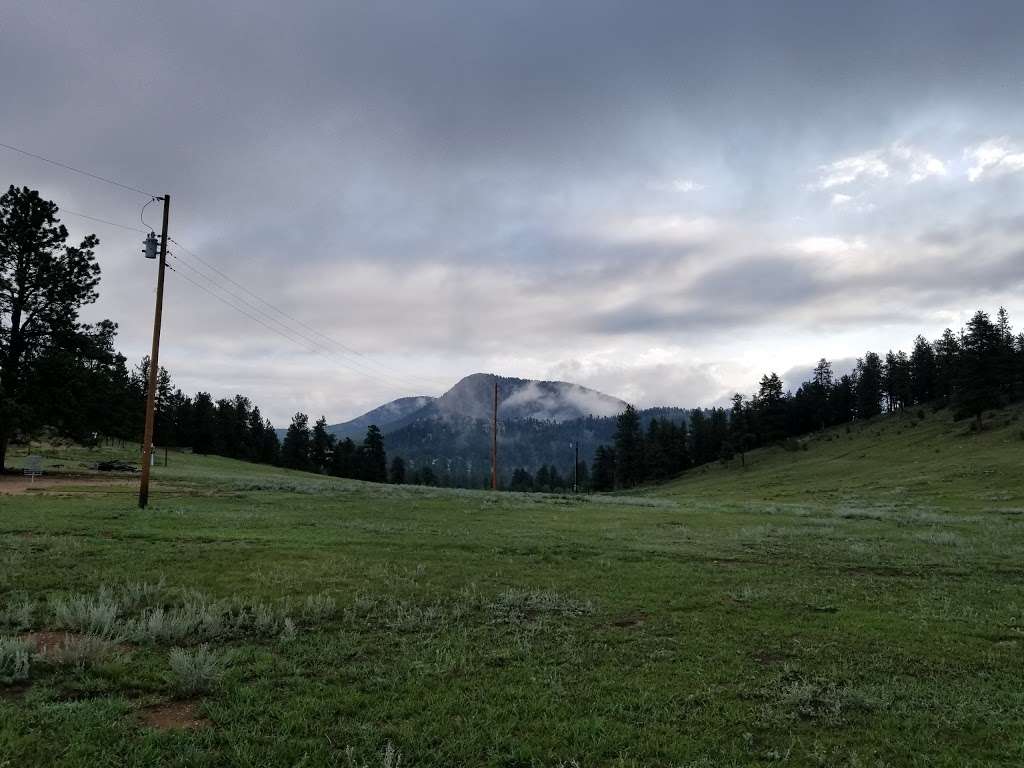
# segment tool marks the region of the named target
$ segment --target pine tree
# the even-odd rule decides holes
[[[614,449],[607,446],[597,446],[592,467],[592,489],[600,492],[613,490],[615,486],[616,468],[616,458]]]
[[[329,470],[330,474],[337,477],[354,479],[359,476],[357,461],[357,448],[351,438],[346,437],[335,445]]]
[[[551,478],[549,468],[547,465],[542,465],[537,471],[534,482],[534,486],[537,491],[544,492],[550,492],[552,489]]]
[[[616,487],[631,488],[643,482],[644,476],[643,436],[641,430],[640,420],[636,410],[632,405],[627,405],[626,410],[617,417],[617,428],[614,437],[615,453]]]
[[[371,423],[367,430],[366,436],[358,451],[358,462],[360,471],[359,478],[366,481],[382,483],[387,481],[387,459],[384,446],[383,436],[379,428]]]
[[[809,406],[816,428],[824,430],[830,420],[830,396],[834,387],[832,364],[827,360],[821,357],[814,370],[808,391],[809,399]]]
[[[856,414],[859,419],[869,419],[879,415],[882,411],[881,407],[883,390],[882,384],[883,370],[883,364],[878,354],[869,351],[857,362],[855,383],[856,395]]]
[[[843,374],[835,384],[830,396],[830,402],[831,424],[841,424],[850,422],[853,418],[855,411],[855,402],[856,402],[854,377],[848,374]]]
[[[587,462],[581,459],[576,465],[576,491],[582,493],[590,491],[590,480]]]
[[[285,436],[281,450],[281,462],[284,467],[294,469],[308,471],[313,468],[310,456],[311,440],[311,433],[308,424],[308,416],[298,411],[293,417]]]
[[[280,456],[281,446],[275,429],[268,419],[264,424],[259,453],[259,462],[269,464],[276,464],[280,463]]]
[[[400,456],[395,456],[392,460],[389,473],[389,482],[393,484],[404,484],[406,479],[406,468],[404,460]]]
[[[748,450],[753,447],[755,438],[751,426],[751,414],[749,404],[745,403],[744,398],[740,393],[735,393],[731,400],[730,421],[730,441],[735,449],[740,454],[741,465],[745,467],[745,455]]]
[[[935,363],[935,397],[945,405],[951,401],[959,371],[958,372],[961,347],[960,342],[952,330],[947,327],[939,339],[934,343]]]
[[[513,472],[511,481],[509,485],[509,490],[517,492],[529,492],[534,490],[534,481],[532,476],[525,468],[517,467]]]
[[[192,444],[193,452],[200,454],[211,454],[216,452],[216,410],[210,394],[205,392],[198,392],[193,400],[192,417],[193,421],[192,430]]]
[[[919,405],[932,401],[936,396],[936,371],[935,354],[932,346],[923,336],[919,335],[914,339],[914,346],[910,358],[910,372],[911,388],[913,403]]]
[[[250,411],[245,437],[245,443],[243,451],[245,460],[259,462],[264,441],[264,431],[266,427],[258,405]]]
[[[992,323],[987,313],[978,310],[967,325],[962,344],[961,359],[954,388],[954,405],[958,416],[974,416],[979,430],[982,425],[982,415],[985,410],[999,407],[1002,403],[1005,371],[1003,361],[1003,344],[1000,328]]]
[[[894,353],[890,350],[887,354],[882,373],[882,387],[885,394],[889,412],[895,412],[903,409],[912,399],[912,392],[910,362],[905,352],[901,351]]]
[[[758,422],[760,426],[762,442],[768,444],[780,441],[786,436],[787,431],[786,427],[787,421],[786,404],[781,378],[773,372],[762,377],[757,398],[758,416]],[[712,461],[718,458],[720,442],[711,441],[708,447],[708,454],[705,461]]]
[[[315,422],[312,432],[310,447],[310,460],[314,471],[323,473],[327,471],[335,443],[335,437],[327,431],[327,420],[323,415]]]
[[[15,430],[35,428],[43,414],[30,406],[31,389],[26,385],[33,379],[33,368],[53,349],[87,351],[93,327],[79,323],[79,311],[97,300],[100,269],[93,254],[99,242],[95,235],[87,235],[76,248],[67,244],[68,232],[57,217],[58,207],[27,187],[17,188],[12,185],[0,199],[0,473],[3,469],[9,439]]]

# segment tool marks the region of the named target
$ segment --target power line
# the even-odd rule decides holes
[[[368,370],[362,361],[373,362],[364,355],[343,345],[273,305],[179,243],[172,238],[167,238],[192,257],[257,301],[310,332],[308,333],[293,327],[224,285],[192,264],[183,256],[172,253],[167,254],[218,290],[247,307],[249,311],[225,299],[218,294],[168,265],[170,269],[194,285],[255,322],[300,346],[308,352],[326,354],[349,370],[384,385],[416,388],[421,385],[394,375],[378,364],[382,371]],[[145,235],[147,230],[61,207],[61,212]],[[358,356],[362,360],[347,360],[325,344],[321,338]],[[430,382],[431,386],[436,386],[436,382]]]
[[[301,331],[267,312],[221,284],[189,263],[182,257],[172,253],[171,256],[215,287],[243,304],[259,316],[254,316],[176,270],[172,271],[252,320],[305,348],[305,344],[311,345],[311,352],[325,352],[350,370],[389,386],[420,387],[413,380],[392,376],[389,369],[360,352],[325,334],[264,299],[174,239],[167,238],[191,257],[263,305],[305,330]],[[151,203],[162,198],[141,190],[0,142],[0,146],[55,165],[150,197],[140,212],[140,220],[145,225],[143,215],[146,207]],[[129,231],[147,234],[146,230],[65,208],[60,208],[61,212]],[[324,341],[361,360],[344,360],[338,352],[325,345]],[[421,377],[412,377],[433,386],[437,386],[437,382]],[[274,323],[285,330],[269,325],[258,317]],[[379,371],[366,370],[369,364],[375,365]]]
[[[251,320],[278,334],[292,342],[306,349],[306,351],[314,353],[318,350],[314,348],[306,348],[302,342],[292,337],[278,329],[265,323],[257,317],[250,314],[241,308],[228,301],[218,294],[169,265],[168,269],[181,278],[235,310],[246,316]]]
[[[346,360],[314,338],[289,326],[217,282],[177,255],[171,254],[178,264],[187,268],[216,288],[247,307],[249,312],[192,280],[182,272],[174,270],[178,274],[254,321],[300,345],[309,352],[325,354],[341,365],[354,373],[364,376],[385,386],[407,387],[409,383],[367,370],[353,367],[353,361]]]
[[[254,299],[288,320],[323,340],[337,347],[346,353],[357,357],[377,367],[379,374],[404,385],[416,387],[420,385],[402,375],[394,377],[389,369],[360,352],[325,334],[297,318],[291,315],[255,293],[171,237],[171,242],[178,246],[181,250]],[[436,387],[437,383],[421,377],[413,377]],[[317,343],[323,347],[322,342]],[[174,257],[180,259],[180,255]]]
[[[133,226],[121,224],[101,218],[75,211],[61,206],[60,213],[65,213],[82,218],[98,222],[119,228],[144,234],[148,234],[148,230],[144,230]]]
[[[53,165],[106,183],[115,186],[149,197],[158,197],[136,187],[105,177],[89,172],[35,153],[4,143],[0,143],[0,147],[34,158]]]

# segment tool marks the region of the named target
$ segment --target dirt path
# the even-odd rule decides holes
[[[70,476],[44,476],[32,480],[14,475],[0,475],[0,495],[22,495],[28,493],[44,493],[55,490],[62,491],[70,487],[81,486],[110,486],[125,485],[131,483],[133,479],[120,477]]]

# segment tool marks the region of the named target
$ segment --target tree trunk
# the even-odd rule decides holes
[[[4,427],[0,427],[0,475],[4,474],[5,461],[8,442],[8,435],[6,430]]]

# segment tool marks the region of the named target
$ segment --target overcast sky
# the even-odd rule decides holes
[[[172,199],[171,235],[190,251],[304,324],[291,335],[322,333],[363,355],[330,355],[281,337],[170,273],[161,360],[184,389],[247,394],[280,426],[298,409],[339,422],[398,395],[437,394],[473,371],[576,381],[642,405],[708,405],[736,390],[750,392],[767,369],[794,376],[822,356],[847,361],[871,349],[908,348],[914,335],[959,326],[974,309],[1006,306],[1018,326],[1024,325],[1024,5],[1019,2],[486,2],[53,2],[7,2],[0,14],[0,140]],[[73,234],[98,233],[102,299],[88,314],[120,323],[120,348],[136,360],[148,350],[155,268],[140,256],[141,234],[66,215]],[[30,186],[69,209],[138,228],[145,197],[0,149],[0,181]],[[145,210],[148,226],[159,226],[159,203]],[[180,274],[204,280],[172,259]]]

